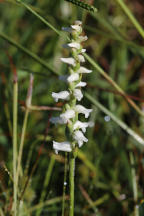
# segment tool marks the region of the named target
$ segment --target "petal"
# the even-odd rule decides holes
[[[65,123],[67,123],[69,119],[76,117],[75,116],[75,111],[71,109],[67,110],[66,112],[61,114],[60,117],[63,121]]]
[[[86,41],[88,38],[87,36],[79,36],[79,41],[82,42]]]
[[[80,81],[76,86],[77,87],[84,87],[88,84],[85,82],[84,82]]]
[[[78,55],[78,58],[80,62],[85,62],[85,59],[83,55]]]
[[[65,99],[65,100],[69,99],[69,97],[70,93],[67,91],[62,91],[58,93],[52,92],[52,96],[57,103],[59,99]]]
[[[73,43],[69,43],[68,46],[72,48],[80,49],[81,45],[80,44],[76,42],[71,42]]]
[[[81,105],[76,105],[75,108],[76,112],[81,113],[85,115],[85,119],[86,117],[87,119],[92,111],[92,109],[88,109]]]
[[[78,70],[77,73],[91,73],[93,71],[86,68],[81,66]]]
[[[67,79],[67,80],[69,83],[79,80],[79,74],[75,73],[71,74]]]
[[[60,58],[62,62],[67,63],[67,64],[75,66],[76,65],[75,60],[74,58],[70,57],[68,58]]]
[[[88,140],[83,134],[80,130],[78,130],[74,132],[74,138],[78,143],[78,144],[80,148],[83,144],[83,142],[88,142]]]
[[[82,30],[81,26],[77,25],[71,25],[71,28],[76,31],[79,32],[83,31]]]
[[[83,95],[80,89],[74,89],[74,94],[75,98],[79,101],[83,98]]]
[[[89,122],[82,122],[78,120],[79,121],[76,121],[73,127],[74,130],[78,129],[82,129],[83,133],[87,132],[86,131],[86,128],[89,127]]]
[[[72,151],[70,142],[67,141],[63,142],[57,142],[53,141],[53,148],[57,154],[59,152],[57,151],[71,152]]]

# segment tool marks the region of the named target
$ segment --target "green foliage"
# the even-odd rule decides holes
[[[78,158],[75,169],[76,173],[75,178],[75,215],[99,215],[103,216],[120,215],[143,216],[143,185],[144,179],[143,174],[144,170],[143,147],[144,121],[143,112],[144,90],[143,81],[144,77],[143,72],[144,49],[143,44],[143,18],[144,10],[141,1],[118,1],[97,0],[91,5],[81,1],[70,1],[77,6],[73,8],[71,3],[62,0],[28,1],[5,0],[0,2],[0,12],[1,16],[0,31],[0,118],[0,215],[11,215],[13,198],[12,132],[13,108],[13,65],[16,69],[18,76],[18,149],[21,138],[25,109],[30,73],[33,73],[34,77],[32,100],[32,104],[36,110],[32,109],[29,113],[24,140],[24,145],[18,189],[18,201],[22,199],[20,211],[20,215],[32,216],[37,214],[54,216],[61,215],[64,172],[64,166],[65,154],[55,155],[52,148],[52,140],[64,141],[64,126],[55,126],[48,121],[51,116],[59,116],[59,111],[51,110],[42,110],[42,106],[54,108],[55,104],[50,94],[54,91],[65,90],[65,83],[58,79],[58,75],[67,74],[67,68],[59,61],[60,57],[67,57],[69,52],[61,47],[68,41],[67,35],[61,32],[61,27],[71,25],[76,18],[82,20],[84,31],[88,36],[88,40],[83,44],[87,50],[87,66],[93,70],[91,74],[82,78],[88,82],[85,92],[85,96],[82,102],[84,106],[93,108],[93,112],[90,118],[96,125],[88,130],[87,135],[89,142],[82,147],[78,153]],[[66,199],[65,208],[65,215],[68,215],[69,203]],[[135,163],[131,163],[129,155],[132,151]],[[63,103],[59,102],[56,107],[63,108]],[[70,194],[68,184],[66,190],[66,195]],[[99,8],[98,13],[88,13],[94,12],[94,8]],[[12,57],[12,65],[9,57]],[[84,120],[82,115],[80,120]]]

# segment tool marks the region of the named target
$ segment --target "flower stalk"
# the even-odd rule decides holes
[[[75,157],[71,152],[70,157],[69,167],[70,165],[69,169],[70,167],[69,175],[69,179],[70,193],[70,203],[69,216],[73,216],[74,214],[74,189],[75,187],[74,182],[75,168]]]
[[[18,194],[17,188],[16,170],[17,168],[17,124],[18,108],[18,79],[16,71],[14,72],[13,81],[13,181],[14,179],[13,188],[13,208],[14,216],[17,216],[17,192]]]

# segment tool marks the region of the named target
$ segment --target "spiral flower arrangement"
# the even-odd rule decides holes
[[[60,151],[69,152],[69,177],[70,199],[69,216],[74,216],[74,184],[75,160],[77,156],[77,150],[82,146],[84,142],[88,142],[88,140],[84,134],[87,128],[93,126],[93,122],[81,122],[79,119],[79,114],[83,114],[87,119],[92,111],[92,109],[88,109],[81,105],[80,102],[82,100],[83,96],[81,89],[87,85],[87,83],[82,81],[82,75],[87,73],[91,73],[92,71],[80,65],[86,61],[83,55],[86,51],[82,46],[82,42],[86,41],[88,38],[82,35],[82,25],[81,21],[75,21],[74,25],[70,27],[62,29],[70,33],[70,42],[63,46],[70,49],[71,56],[66,58],[61,58],[61,62],[68,64],[68,70],[69,74],[64,77],[68,85],[68,89],[57,93],[52,91],[52,96],[57,103],[61,99],[66,101],[64,106],[62,112],[59,117],[53,117],[49,120],[55,124],[59,123],[60,124],[66,124],[66,129],[65,129],[67,141],[61,142],[53,141],[53,148],[57,154]],[[64,212],[61,214],[64,215]]]
[[[58,93],[52,92],[52,96],[57,103],[60,99],[68,101],[67,102],[64,107],[62,112],[59,117],[52,117],[51,122],[55,124],[59,123],[60,124],[66,124],[66,130],[67,140],[64,142],[59,142],[53,141],[53,147],[56,153],[59,151],[74,152],[76,147],[82,147],[83,143],[88,141],[84,134],[86,131],[87,127],[90,127],[94,124],[91,122],[82,122],[78,120],[78,116],[80,113],[85,115],[85,118],[88,118],[93,109],[88,109],[81,105],[79,102],[82,100],[83,96],[81,89],[87,85],[87,83],[82,81],[82,75],[86,73],[91,73],[92,71],[80,65],[86,61],[83,54],[87,50],[83,48],[81,43],[87,40],[87,36],[81,36],[82,30],[82,25],[81,21],[75,21],[74,25],[70,27],[63,28],[63,30],[69,32],[71,36],[71,40],[70,43],[66,44],[65,47],[71,49],[71,56],[67,58],[61,58],[61,62],[68,64],[68,68],[69,74],[66,78],[66,82],[68,83],[68,90],[62,91]]]

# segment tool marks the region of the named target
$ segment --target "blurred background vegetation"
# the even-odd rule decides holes
[[[69,55],[67,51],[61,46],[67,42],[67,34],[60,31],[63,26],[69,26],[77,19],[82,20],[84,32],[89,38],[84,44],[88,54],[91,58],[86,64],[88,68],[92,69],[93,73],[83,78],[89,83],[85,89],[86,97],[82,100],[85,106],[94,109],[91,118],[96,123],[93,128],[88,129],[87,136],[90,141],[79,150],[75,171],[75,180],[76,184],[75,193],[75,215],[92,216],[96,215],[103,216],[144,216],[144,174],[144,142],[143,138],[144,134],[144,66],[143,62],[144,56],[144,4],[143,0],[124,0],[124,7],[120,4],[121,0],[90,0],[86,2],[98,8],[97,14],[90,12],[63,0],[30,0],[19,2],[12,0],[0,0],[0,7],[0,132],[0,215],[11,215],[12,199],[12,140],[13,79],[13,70],[17,70],[18,78],[18,145],[20,141],[26,106],[25,102],[29,85],[30,73],[33,73],[34,78],[32,104],[36,106],[63,107],[62,103],[55,104],[51,96],[52,91],[58,92],[65,89],[65,83],[58,79],[58,75],[63,75],[67,73],[67,67],[60,62],[60,57]],[[56,126],[49,122],[50,116],[59,116],[59,111],[45,110],[34,110],[29,113],[24,142],[24,147],[19,185],[19,192],[22,196],[21,215],[61,215],[61,198],[63,189],[64,163],[65,153],[55,155],[52,148],[52,140],[64,140],[64,127]],[[128,8],[131,15],[135,17],[139,25],[126,13]],[[65,215],[68,215],[68,201],[66,201]],[[65,193],[68,194],[68,185]],[[44,18],[47,22],[39,18]]]

